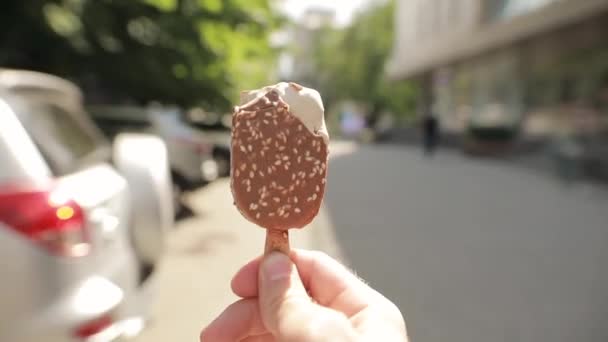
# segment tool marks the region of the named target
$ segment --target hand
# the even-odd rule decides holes
[[[276,251],[263,258],[257,258],[240,269],[232,280],[232,291],[242,299],[232,304],[214,321],[201,332],[201,341],[212,342],[294,341],[298,342],[321,341],[408,341],[404,320],[398,308],[386,298],[365,284],[338,262],[323,253],[301,250],[293,250],[289,257]]]

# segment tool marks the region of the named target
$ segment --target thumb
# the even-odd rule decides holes
[[[311,300],[306,291],[298,273],[297,269],[288,256],[279,252],[273,252],[262,260],[260,267],[259,282],[259,290],[260,312],[264,323],[268,330],[276,336],[287,334],[291,334],[290,328],[293,323],[308,319],[313,313],[314,308]]]
[[[305,341],[324,340],[318,338],[327,333],[339,338],[333,340],[342,340],[344,334],[350,335],[350,325],[346,317],[339,313],[314,304],[308,295],[300,278],[296,267],[287,255],[274,251],[262,260],[259,273],[259,295],[260,311],[264,325],[279,341]]]

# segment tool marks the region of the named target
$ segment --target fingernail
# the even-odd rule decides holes
[[[266,257],[265,257],[262,263],[262,271],[263,277],[272,281],[280,279],[289,277],[291,273],[292,263],[288,256],[282,253],[278,252],[273,252]]]

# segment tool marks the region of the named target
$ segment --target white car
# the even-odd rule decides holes
[[[120,136],[110,146],[84,113],[79,89],[63,79],[40,73],[0,69],[0,341],[30,342],[109,341],[136,334],[143,327],[154,286],[153,271],[163,252],[165,232],[171,227],[173,218],[170,181],[166,147],[158,138],[141,135]]]

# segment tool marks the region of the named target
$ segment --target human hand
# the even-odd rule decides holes
[[[398,308],[386,298],[365,284],[338,262],[323,253],[303,250],[293,250],[289,257],[276,251],[263,258],[257,258],[240,269],[234,277],[231,284],[233,292],[243,299],[229,305],[219,317],[203,330],[200,337],[201,341],[212,342],[294,341],[298,342],[321,341],[408,341],[404,320]]]

